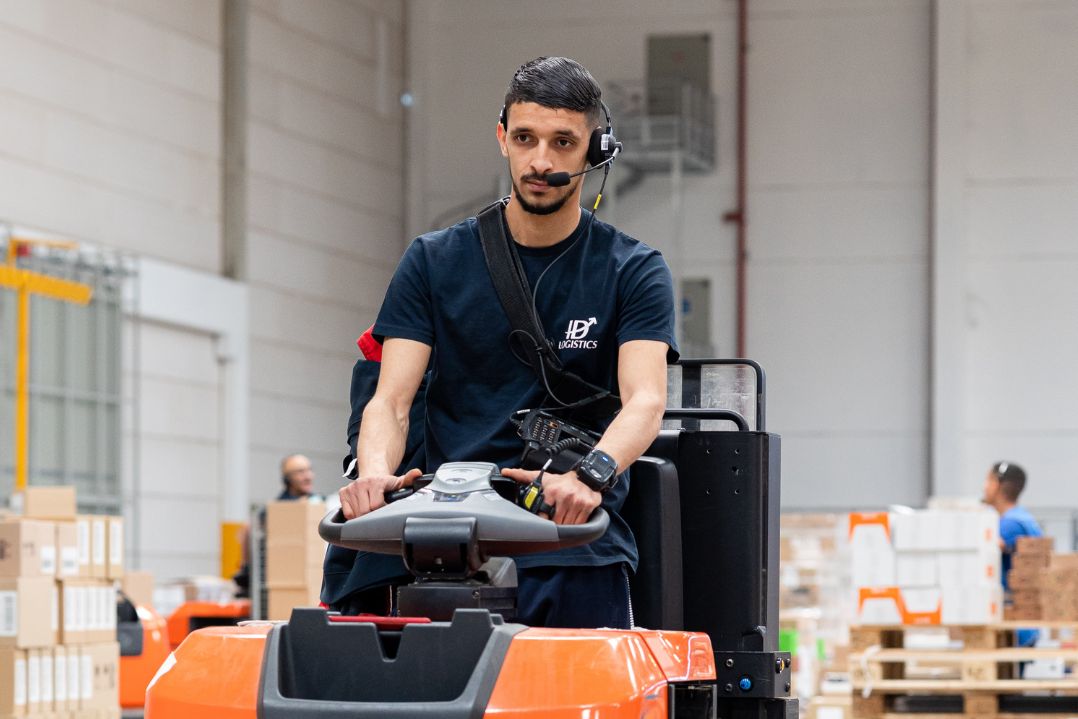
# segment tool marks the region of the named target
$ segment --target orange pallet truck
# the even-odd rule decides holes
[[[138,709],[143,707],[146,689],[152,678],[169,655],[172,648],[169,644],[167,622],[149,606],[136,605],[125,595],[119,593],[117,604],[117,637],[120,647],[119,682],[120,705],[122,709]]]
[[[642,560],[631,591],[637,623],[657,630],[543,629],[514,624],[515,567],[500,557],[582,544],[602,535],[610,519],[598,508],[585,525],[558,526],[512,503],[517,487],[507,486],[492,463],[444,464],[421,488],[375,512],[346,522],[336,511],[323,519],[318,530],[326,540],[350,548],[402,555],[416,582],[398,589],[399,617],[345,617],[320,609],[296,609],[287,623],[258,622],[236,627],[213,627],[193,632],[171,656],[147,691],[146,718],[323,719],[381,717],[523,717],[795,719],[799,708],[790,696],[790,656],[777,651],[778,617],[779,438],[763,431],[763,373],[754,362],[709,360],[681,362],[682,404],[708,393],[699,392],[708,365],[735,364],[750,368],[756,375],[755,431],[739,413],[691,406],[666,412],[683,427],[662,432],[647,456],[633,465],[631,490],[621,513],[636,534]],[[737,431],[699,428],[704,420],[733,422]]]
[[[175,609],[168,619],[168,634],[172,649],[177,648],[190,633],[199,629],[216,626],[233,626],[251,618],[251,602],[248,598],[222,602],[198,601],[186,601]]]

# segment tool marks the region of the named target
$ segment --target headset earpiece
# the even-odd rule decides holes
[[[587,162],[594,167],[604,162],[613,156],[617,144],[617,140],[613,133],[609,109],[604,102],[600,102],[606,121],[606,127],[605,132],[599,128],[594,129],[589,140],[587,155]]]

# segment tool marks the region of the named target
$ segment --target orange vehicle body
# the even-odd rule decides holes
[[[168,637],[167,621],[151,608],[139,605],[136,609],[143,633],[143,652],[137,656],[121,656],[119,669],[120,679],[119,686],[120,704],[123,709],[142,708],[144,703],[146,688],[154,675],[167,658],[171,649]]]
[[[251,617],[251,603],[249,599],[226,602],[188,601],[180,605],[168,618],[168,635],[172,650],[177,648],[192,630],[192,621],[215,625],[235,624]]]
[[[668,717],[668,682],[715,680],[716,673],[710,638],[702,633],[641,630],[579,630],[530,628],[514,636],[483,716],[520,719],[563,718],[615,719],[623,717],[658,719]],[[255,719],[265,640],[273,624],[259,623],[240,627],[212,627],[193,632],[177,650],[146,693],[146,719]]]

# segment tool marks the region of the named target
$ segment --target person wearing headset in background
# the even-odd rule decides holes
[[[1040,537],[1044,534],[1036,520],[1027,510],[1016,503],[1026,484],[1026,473],[1020,466],[1012,462],[998,462],[991,467],[986,476],[982,501],[995,509],[1000,514],[1000,525],[999,529],[1002,565],[1001,580],[1005,591],[1009,589],[1008,578],[1018,537]],[[1035,644],[1039,636],[1039,631],[1032,629],[1022,629],[1017,631],[1018,646],[1026,647]]]
[[[284,457],[280,463],[281,481],[283,486],[275,501],[324,501],[325,497],[313,491],[314,474],[310,460],[302,454],[291,454]],[[243,564],[232,578],[238,588],[237,597],[248,597],[250,592],[251,571],[250,536],[249,528],[245,526],[240,537],[243,554]],[[259,521],[265,526],[265,509],[259,513]]]
[[[496,462],[505,476],[527,485],[540,473],[518,468],[522,445],[509,418],[517,410],[562,404],[524,357],[549,339],[563,366],[589,383],[620,393],[622,410],[598,425],[602,435],[589,458],[606,466],[601,482],[579,470],[545,474],[541,484],[551,520],[563,524],[582,524],[601,503],[612,519],[605,535],[588,546],[518,557],[518,621],[535,626],[628,628],[631,624],[628,578],[638,559],[634,538],[618,513],[628,490],[627,468],[649,447],[659,431],[666,400],[666,364],[676,359],[672,273],[659,252],[617,230],[580,207],[584,172],[609,166],[619,150],[598,84],[584,67],[565,57],[542,57],[523,64],[512,77],[496,129],[498,147],[507,161],[513,189],[506,203],[495,205],[523,271],[544,338],[516,336],[490,279],[475,217],[417,238],[406,251],[392,279],[374,327],[375,339],[384,342],[379,385],[363,413],[358,442],[358,477],[339,491],[345,518],[359,517],[384,505],[384,493],[408,485],[421,474],[452,460]],[[431,369],[426,397],[425,466],[394,474],[405,452],[409,409],[429,364]]]
[[[313,492],[314,474],[310,460],[302,454],[292,454],[283,458],[280,465],[283,488],[275,499],[279,501],[289,501],[303,499],[314,501],[325,500],[322,496]]]

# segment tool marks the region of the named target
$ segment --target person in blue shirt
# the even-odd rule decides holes
[[[1004,589],[1008,588],[1007,574],[1011,568],[1013,555],[1017,539],[1022,536],[1037,537],[1043,536],[1043,531],[1032,515],[1024,508],[1018,505],[1018,499],[1026,484],[1026,473],[1020,466],[1012,462],[998,462],[991,467],[985,479],[983,502],[993,507],[1000,514],[1000,545],[1002,552],[1002,578]]]
[[[1012,565],[1012,556],[1015,551],[1017,538],[1025,536],[1032,537],[1043,537],[1043,531],[1033,516],[1024,508],[1016,503],[1026,484],[1026,473],[1018,464],[1003,461],[995,463],[987,473],[984,488],[983,502],[993,507],[1000,515],[1000,541],[1002,565],[1001,578],[1004,590],[1009,590],[1008,575]],[[1031,629],[1024,629],[1017,632],[1018,646],[1031,646],[1036,643],[1039,631]]]
[[[512,77],[496,129],[497,146],[507,161],[513,191],[498,209],[526,277],[538,320],[565,369],[621,396],[622,410],[602,424],[596,449],[611,457],[621,475],[606,491],[595,491],[572,470],[562,474],[547,472],[542,479],[545,503],[552,506],[550,519],[560,524],[581,524],[600,503],[612,517],[608,533],[588,546],[515,558],[518,571],[518,621],[534,626],[630,628],[629,579],[639,556],[630,530],[618,513],[628,492],[627,468],[649,447],[659,431],[666,401],[666,365],[677,359],[672,275],[660,253],[602,221],[580,206],[584,176],[573,176],[567,184],[546,181],[554,173],[577,173],[587,168],[590,137],[606,126],[599,85],[584,67],[565,57],[541,57],[522,65]],[[517,410],[558,405],[524,356],[490,278],[474,218],[417,238],[406,251],[389,286],[372,334],[384,344],[377,390],[363,411],[357,446],[358,477],[339,491],[344,517],[359,517],[384,505],[383,493],[408,485],[422,473],[449,461],[489,461],[501,466],[504,475],[527,485],[540,473],[519,468],[523,446],[509,417]],[[406,451],[410,409],[428,367],[424,432],[424,466],[396,473]]]

